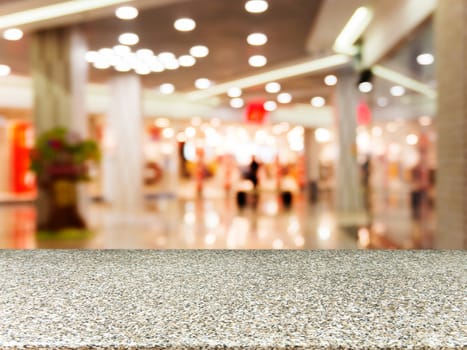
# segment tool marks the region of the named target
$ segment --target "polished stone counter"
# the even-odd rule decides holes
[[[0,348],[94,349],[107,348],[161,349],[457,349],[467,349],[467,253],[460,251],[62,251],[40,250],[36,251],[0,251]]]

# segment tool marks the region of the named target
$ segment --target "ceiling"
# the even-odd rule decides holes
[[[339,31],[343,25],[328,23],[324,26],[319,15],[325,1],[336,3],[334,17],[348,18],[341,0],[271,0],[267,11],[260,14],[250,14],[244,10],[244,0],[159,0],[163,5],[154,6],[155,0],[137,0],[142,2],[139,15],[135,20],[125,21],[115,18],[112,9],[98,19],[88,15],[80,19],[78,26],[84,34],[90,51],[118,44],[118,35],[124,32],[133,32],[139,34],[140,42],[132,49],[148,48],[157,53],[169,50],[177,56],[188,53],[190,47],[199,44],[206,45],[211,52],[207,57],[199,59],[194,66],[142,76],[142,83],[146,88],[155,89],[163,83],[172,83],[178,92],[187,92],[195,90],[194,81],[202,77],[220,83],[267,71],[274,67],[300,60],[317,58],[328,53],[319,50],[318,45],[310,45],[310,41],[318,44],[317,34],[324,37],[323,28],[329,33]],[[431,23],[426,23],[389,54],[382,64],[428,84],[434,84],[434,66],[420,67],[414,60],[419,52],[433,52],[433,36]],[[308,103],[313,96],[320,95],[331,101],[334,89],[323,84],[324,76],[332,71],[281,80],[282,91],[292,93],[294,103]],[[30,75],[28,58],[30,39],[27,33],[21,41],[0,40],[0,63],[10,64],[13,74]],[[90,66],[90,82],[105,83],[113,76],[120,74],[112,69],[99,70]],[[388,91],[392,85],[375,77],[375,90],[372,97],[375,107],[377,97],[387,96],[391,103],[397,103],[397,99],[391,98]],[[195,30],[190,32],[180,32],[174,29],[173,22],[180,17],[192,17],[197,23]],[[270,99],[271,95],[264,91],[264,85],[244,89],[243,96],[246,100],[261,99]],[[249,46],[245,38],[252,32],[262,32],[268,35],[268,43],[263,46]],[[261,69],[248,66],[248,58],[256,53],[267,56],[268,64]],[[12,4],[16,6],[32,0],[0,0],[0,6]],[[227,105],[229,98],[224,94],[220,100]],[[36,0],[50,3],[56,0]]]

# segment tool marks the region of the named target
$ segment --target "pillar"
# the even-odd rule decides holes
[[[436,61],[436,73],[438,85],[438,115],[437,119],[438,135],[438,159],[436,199],[438,226],[434,239],[434,247],[442,249],[467,249],[467,103],[467,63],[464,58],[467,53],[467,2],[463,0],[438,1],[434,22]]]
[[[31,66],[34,95],[34,123],[36,135],[52,128],[61,126],[79,133],[84,137],[87,130],[86,124],[87,118],[85,107],[85,93],[87,78],[87,64],[84,59],[84,55],[87,49],[85,39],[76,28],[61,28],[41,31],[33,34],[31,44]],[[47,200],[45,194],[40,190],[38,196],[38,225],[40,226],[47,216],[45,201]],[[83,193],[79,193],[79,207],[83,208]]]
[[[366,224],[367,216],[364,209],[363,196],[357,159],[356,134],[357,121],[356,120],[356,113],[358,102],[357,78],[355,73],[349,69],[342,69],[339,75],[339,82],[337,86],[336,99],[336,118],[338,137],[338,157],[336,167],[336,177],[335,204],[338,216],[338,220],[341,225],[359,225]]]
[[[106,123],[103,177],[103,189],[105,199],[109,201],[116,212],[131,214],[139,213],[142,209],[143,203],[143,131],[142,108],[142,90],[139,77],[132,74],[122,74],[115,77],[110,81],[111,93],[111,101]]]

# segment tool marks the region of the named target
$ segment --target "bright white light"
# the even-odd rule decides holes
[[[239,97],[242,95],[242,90],[240,88],[236,87],[231,87],[233,88],[229,88],[228,92],[227,90],[227,95],[230,97],[234,98]]]
[[[389,101],[388,100],[386,97],[380,97],[377,99],[377,103],[379,107],[385,107],[387,106]]]
[[[165,128],[169,126],[170,124],[170,123],[169,119],[165,118],[158,118],[157,120],[156,118],[154,125],[160,128]]]
[[[318,236],[319,240],[324,241],[328,241],[331,236],[331,229],[328,225],[324,224],[323,224],[318,227]]]
[[[261,55],[252,55],[248,60],[249,65],[253,67],[262,67],[266,65],[267,63],[267,59],[265,56]]]
[[[179,18],[181,19],[177,19],[174,23],[174,27],[176,30],[185,32],[194,30],[196,26],[196,22],[193,19],[189,18]]]
[[[99,58],[93,64],[94,68],[99,69],[107,69],[111,67],[111,65],[109,61],[104,57],[99,56]]]
[[[114,54],[113,50],[109,48],[100,48],[98,52],[100,57],[109,60],[113,58]]]
[[[268,2],[264,0],[250,0],[245,3],[245,10],[250,13],[260,13],[265,12],[268,8]]]
[[[259,46],[263,45],[267,43],[268,39],[266,35],[262,33],[253,33],[249,35],[248,34],[247,40],[248,44],[252,45],[253,46]]]
[[[132,67],[129,64],[125,63],[119,63],[114,66],[114,67],[116,71],[123,72],[128,72],[130,71]]]
[[[196,134],[196,129],[193,127],[187,127],[185,130],[185,135],[190,138],[194,137]]]
[[[138,57],[144,60],[148,60],[152,58],[154,56],[154,52],[152,50],[148,49],[140,49],[136,51],[137,58]]]
[[[163,65],[159,60],[157,57],[152,57],[149,61],[149,65],[152,71],[155,72],[161,72],[165,70],[164,66]]]
[[[381,136],[383,132],[381,128],[381,127],[376,126],[372,128],[372,135],[376,137],[380,137]]]
[[[115,12],[116,17],[123,20],[129,20],[134,19],[138,16],[139,12],[138,11],[135,7],[129,6],[122,6],[118,8],[117,8]]]
[[[372,83],[370,82],[363,82],[359,84],[359,88],[360,92],[364,93],[368,93],[372,91],[373,87]]]
[[[134,69],[137,74],[142,75],[147,75],[151,73],[151,69],[146,65],[142,64],[140,64]]]
[[[196,80],[195,83],[196,88],[201,89],[208,89],[211,85],[211,81],[208,79],[204,78],[200,78]]]
[[[409,145],[413,146],[417,144],[419,139],[417,135],[413,134],[409,134],[406,138],[406,143]]]
[[[339,35],[336,40],[334,44],[334,51],[341,53],[351,54],[355,53],[355,49],[353,46],[354,44],[363,33],[371,21],[372,17],[372,13],[367,7],[361,7],[356,10]]]
[[[423,126],[427,126],[431,125],[432,121],[430,116],[422,116],[418,118],[419,123]]]
[[[191,48],[189,52],[190,52],[191,55],[195,57],[200,58],[206,57],[209,53],[209,49],[205,46],[201,45],[196,45]]]
[[[338,80],[338,78],[334,75],[327,75],[324,79],[325,84],[328,86],[335,86],[337,84]]]
[[[178,61],[181,67],[189,67],[193,66],[196,62],[196,60],[193,56],[189,55],[183,55],[178,58]]]
[[[97,61],[99,57],[99,56],[98,52],[94,51],[90,51],[86,52],[85,58],[88,63],[93,63]]]
[[[392,86],[390,90],[391,95],[397,97],[403,96],[405,93],[405,88],[401,86]]]
[[[230,106],[233,108],[242,108],[244,105],[244,103],[243,99],[239,98],[232,98],[230,101]]]
[[[174,130],[171,128],[165,128],[162,132],[162,136],[165,138],[172,138],[175,134]]]
[[[269,93],[278,93],[281,89],[281,85],[279,83],[275,82],[270,82],[265,85],[265,91]]]
[[[115,54],[121,56],[123,56],[128,54],[132,51],[131,50],[128,46],[122,45],[115,45],[112,49]]]
[[[284,242],[280,239],[275,239],[272,244],[273,249],[283,249],[284,247]]]
[[[325,143],[330,141],[331,139],[331,134],[329,130],[324,128],[317,128],[314,133],[316,141],[319,143]]]
[[[51,5],[33,8],[28,10],[17,12],[2,16],[0,16],[0,28],[2,29],[16,27],[26,24],[34,23],[38,22],[80,13],[129,1],[127,0],[79,0],[81,1],[72,0],[70,1],[63,1]]]
[[[206,235],[204,240],[207,245],[212,245],[216,242],[216,238],[215,234],[211,233],[207,235]]]
[[[0,64],[0,77],[7,76],[11,73],[11,69],[10,67],[6,65]]]
[[[157,56],[160,61],[165,65],[167,62],[176,61],[177,61],[176,57],[173,53],[169,52],[162,52]]]
[[[315,107],[319,108],[325,106],[326,102],[325,98],[324,98],[320,96],[315,96],[317,97],[313,97],[310,102],[313,107]]]
[[[167,94],[165,95],[172,94],[175,90],[175,88],[173,84],[167,83],[163,83],[165,84],[160,85],[159,90],[162,94]]]
[[[129,45],[129,46],[137,44],[139,42],[139,38],[137,34],[133,33],[124,33],[120,35],[118,39],[119,43],[123,45]]]
[[[434,57],[432,54],[428,53],[424,53],[417,56],[417,60],[418,64],[423,65],[430,65],[434,63]]]
[[[291,94],[287,93],[283,92],[285,93],[282,93],[278,94],[277,99],[278,102],[281,103],[286,104],[291,102],[292,101],[292,97]]]
[[[3,38],[10,41],[15,41],[20,40],[23,36],[23,31],[17,28],[12,28],[5,30],[3,33]]]
[[[169,60],[171,61],[166,61],[163,65],[166,69],[171,70],[179,69],[180,65],[178,61],[179,60]]]
[[[271,111],[269,112],[276,110],[277,108],[277,103],[274,101],[266,101],[264,104],[264,109],[267,111]]]

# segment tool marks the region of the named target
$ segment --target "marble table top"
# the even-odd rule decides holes
[[[12,251],[0,251],[0,349],[124,349],[434,349],[467,349],[467,253],[463,251],[294,251],[126,251],[70,251],[56,250]]]

